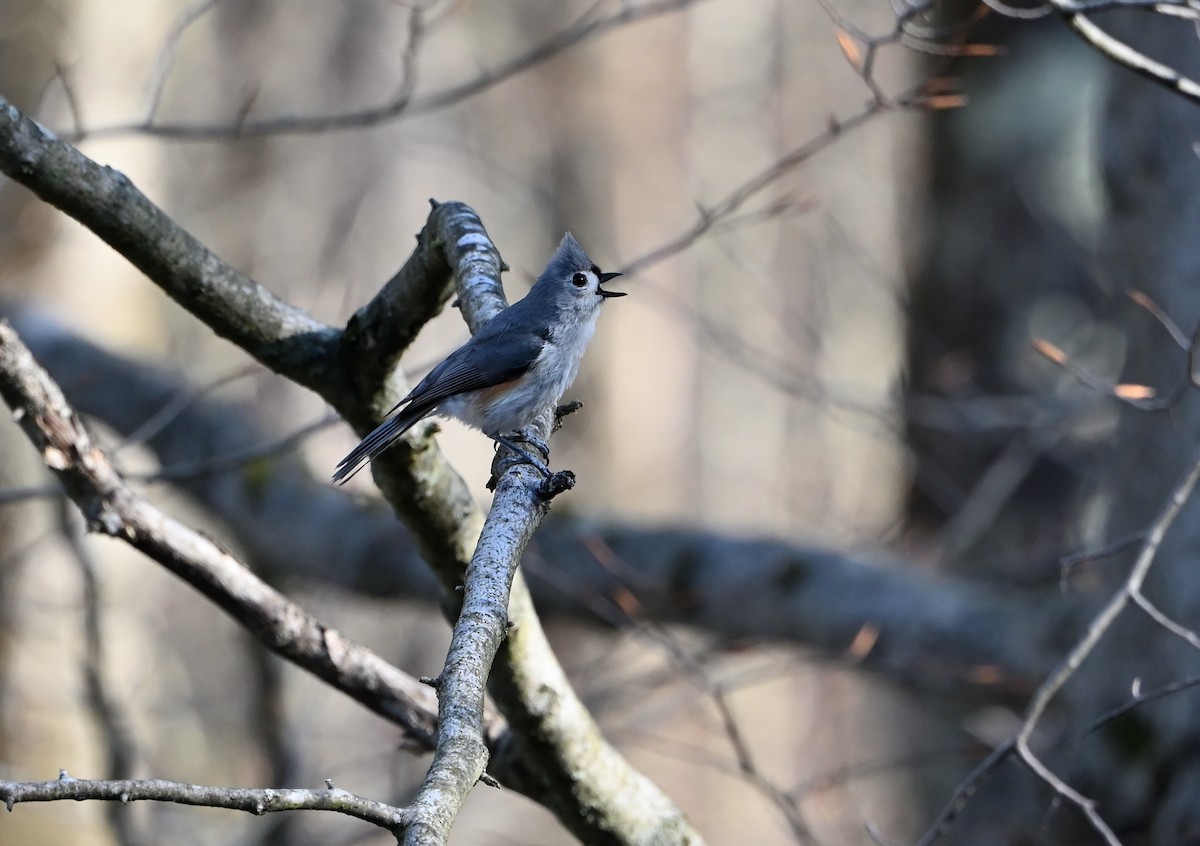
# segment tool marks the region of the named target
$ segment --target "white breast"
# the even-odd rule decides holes
[[[595,333],[595,317],[575,324],[574,330],[552,335],[527,373],[515,381],[511,389],[502,395],[486,396],[487,392],[482,392],[463,403],[471,405],[468,410],[461,407],[450,412],[480,428],[489,435],[508,434],[530,425],[541,411],[557,404],[576,377],[584,350]]]

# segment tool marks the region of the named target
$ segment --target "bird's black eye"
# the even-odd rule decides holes
[[[587,283],[587,276],[581,272],[575,272],[572,278],[573,284],[578,287],[584,287]]]

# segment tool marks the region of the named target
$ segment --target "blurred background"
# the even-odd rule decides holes
[[[1138,415],[1031,351],[1032,338],[1048,339],[1105,385],[1127,377],[1170,391],[1185,365],[1162,326],[1123,295],[1131,285],[1149,291],[1187,333],[1200,312],[1188,290],[1196,114],[1130,73],[1115,71],[1055,19],[1008,21],[948,2],[920,20],[934,43],[1004,45],[1000,55],[953,60],[890,39],[863,80],[863,34],[893,34],[897,13],[884,2],[661,3],[249,0],[199,2],[0,0],[0,94],[120,172],[225,260],[320,320],[340,327],[408,258],[434,198],[471,204],[507,261],[510,300],[522,295],[568,229],[603,269],[627,269],[569,397],[586,403],[554,439],[553,462],[581,480],[554,512],[634,526],[677,526],[865,553],[885,549],[920,577],[961,580],[1029,610],[1029,637],[1060,652],[1123,570],[1115,563],[1079,567],[1060,588],[1061,557],[1140,528],[1161,503],[1187,451],[1190,413]],[[103,775],[115,731],[139,776],[245,786],[322,784],[402,803],[427,762],[394,747],[395,729],[262,651],[201,597],[117,543],[80,538],[79,518],[43,490],[52,482],[14,426],[2,426],[0,527],[0,774],[14,780]],[[711,843],[869,843],[867,824],[898,840],[917,836],[972,763],[1013,729],[1035,676],[983,697],[856,670],[868,642],[846,640],[843,654],[640,622],[615,632],[556,617],[547,623],[561,659],[611,739],[680,803]],[[325,419],[324,404],[214,336],[87,230],[7,181],[0,184],[0,295],[5,303],[239,409],[280,439]],[[87,804],[24,806],[0,820],[0,843],[389,843],[389,836],[321,813],[261,820],[223,811]],[[1106,807],[1147,842],[1172,842],[1192,812],[1165,813],[1194,765],[1173,755],[1196,730],[1183,696],[1147,718],[1124,782],[1096,762],[1113,760],[1109,746],[1070,758],[1090,789],[1128,798]],[[350,594],[309,578],[286,588],[326,620],[417,676],[437,673],[449,635],[435,605]],[[1047,815],[1051,796],[1012,766],[945,842],[1093,842],[1066,810]],[[1064,706],[1059,729],[1123,700],[1134,675],[1165,681],[1185,675],[1194,659],[1151,630],[1133,630]],[[571,843],[549,813],[511,792],[475,790],[454,843]],[[491,443],[450,422],[438,442],[484,505]],[[320,479],[357,440],[344,423],[321,424],[289,446]],[[467,337],[458,313],[447,309],[405,355],[411,382]],[[237,549],[223,520],[170,484],[147,485],[154,501]],[[1139,17],[1118,24],[1186,65],[1195,54],[1195,35]],[[129,473],[155,473],[155,454],[131,442],[118,455]],[[372,508],[373,482],[363,473],[345,491]],[[912,92],[950,92],[932,108],[904,107]],[[297,121],[273,133],[238,132],[279,115]],[[88,610],[97,612],[104,654],[95,656]],[[552,581],[553,562],[533,560],[526,568]],[[412,97],[393,114],[373,114],[395,97]],[[1177,597],[1185,623],[1195,577]],[[125,441],[95,420],[108,445]]]

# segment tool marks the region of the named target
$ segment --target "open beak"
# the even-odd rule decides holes
[[[608,291],[598,286],[597,291],[600,296],[604,298],[624,297],[628,292],[622,292]],[[621,273],[615,272],[603,273],[599,274],[599,279],[601,284],[608,282],[622,275]]]

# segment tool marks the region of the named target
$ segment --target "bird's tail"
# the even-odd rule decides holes
[[[386,450],[402,437],[404,433],[432,410],[428,406],[416,407],[410,405],[398,414],[386,420],[369,434],[344,458],[339,462],[332,476],[332,483],[339,485],[343,484],[355,475],[370,461]]]

